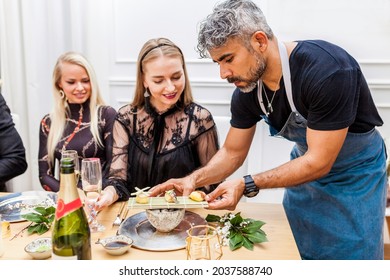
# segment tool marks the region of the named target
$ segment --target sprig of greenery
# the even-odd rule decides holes
[[[210,223],[218,223],[217,229],[218,233],[222,236],[222,244],[225,245],[229,244],[229,248],[233,251],[243,246],[249,250],[253,250],[254,244],[268,241],[265,232],[261,228],[265,223],[265,222],[248,218],[243,218],[240,212],[235,214],[231,213],[226,213],[221,217],[216,215],[208,214],[205,220]]]
[[[34,212],[29,213],[20,216],[27,220],[33,222],[27,227],[29,235],[30,234],[37,233],[38,235],[42,235],[43,234],[49,230],[54,220],[56,208],[52,206],[46,207],[40,207],[33,208]]]

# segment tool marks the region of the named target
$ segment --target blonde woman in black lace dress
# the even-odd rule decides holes
[[[117,200],[127,200],[135,190],[135,187],[142,188],[155,185],[163,182],[170,178],[181,177],[206,164],[219,148],[217,132],[212,116],[208,110],[198,104],[194,103],[183,55],[179,47],[169,40],[164,38],[147,40],[139,54],[137,68],[137,79],[134,99],[131,104],[126,105],[119,109],[113,132],[113,156],[109,175],[104,192],[99,201],[99,208],[111,204]]]
[[[116,114],[115,109],[106,105],[100,93],[96,76],[92,67],[85,57],[79,53],[71,52],[67,52],[59,57],[53,71],[53,86],[54,106],[53,111],[49,114],[45,115],[41,121],[40,130],[39,159],[39,177],[42,187],[48,191],[59,191],[59,182],[55,177],[55,161],[61,159],[61,152],[64,150],[77,150],[80,161],[84,158],[99,157],[102,164],[103,180],[107,175],[112,153],[112,129]]]

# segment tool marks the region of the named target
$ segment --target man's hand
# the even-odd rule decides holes
[[[239,178],[240,179],[235,179],[223,182],[212,192],[206,196],[206,200],[209,206],[208,209],[222,209],[231,210],[231,211],[235,209],[243,194],[245,186],[243,179]]]
[[[163,183],[157,185],[153,187],[150,191],[150,196],[157,196],[164,195],[165,191],[169,190],[174,189],[177,195],[180,196],[188,196],[191,192],[195,190],[194,182],[192,181],[191,177],[188,176],[183,178],[177,179],[171,179]]]

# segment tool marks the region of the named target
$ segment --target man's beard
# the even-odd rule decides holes
[[[228,83],[233,83],[237,81],[243,82],[247,84],[246,86],[238,86],[238,87],[242,92],[247,93],[251,92],[257,85],[258,80],[259,80],[264,73],[266,69],[266,64],[265,62],[257,53],[253,52],[254,56],[255,56],[256,62],[255,68],[250,68],[248,74],[248,78],[246,79],[240,76],[227,78]]]

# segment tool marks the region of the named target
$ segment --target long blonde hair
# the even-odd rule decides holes
[[[179,47],[172,42],[168,39],[164,38],[149,39],[143,46],[139,54],[137,64],[136,85],[134,98],[131,105],[138,106],[144,106],[145,102],[144,94],[146,90],[143,83],[144,79],[144,75],[143,70],[145,64],[161,56],[164,56],[176,58],[180,58],[182,65],[185,78],[185,87],[178,103],[180,103],[184,106],[189,105],[193,100],[192,92],[188,75],[184,58],[183,54]]]
[[[75,52],[66,52],[59,57],[54,68],[52,80],[53,86],[54,107],[50,115],[51,124],[47,143],[48,159],[49,163],[54,163],[54,156],[56,147],[62,136],[65,129],[66,117],[70,115],[70,110],[67,101],[60,92],[59,82],[60,82],[62,75],[62,67],[64,63],[69,63],[81,66],[85,69],[90,80],[91,86],[91,93],[89,106],[90,112],[90,129],[94,139],[99,144],[97,145],[104,147],[103,142],[99,134],[98,123],[98,116],[99,108],[106,104],[101,96],[95,72],[91,65],[83,55]]]

